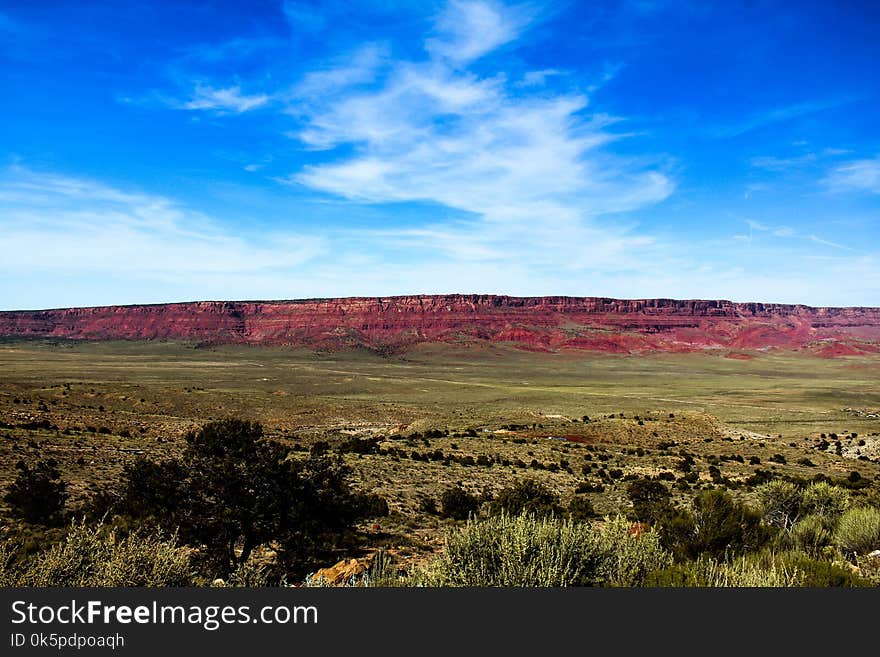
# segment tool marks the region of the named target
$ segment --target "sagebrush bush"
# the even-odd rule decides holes
[[[253,558],[239,565],[229,576],[224,582],[225,585],[231,587],[244,587],[248,588],[272,586],[278,582],[273,576],[272,569],[266,565],[255,562]]]
[[[797,486],[790,482],[778,479],[774,479],[757,487],[755,491],[760,505],[763,518],[770,525],[788,530],[799,518],[803,492]]]
[[[12,545],[7,541],[0,541],[0,588],[4,588],[13,587],[18,585],[18,570],[15,564],[15,551]]]
[[[606,518],[605,522],[599,529],[596,536],[599,551],[603,556],[600,566],[598,582],[607,585],[633,587],[644,585],[645,579],[650,572],[671,565],[673,556],[661,546],[659,534],[653,531],[638,533],[631,532],[631,523],[620,515],[610,518]]]
[[[751,555],[745,555],[729,561],[723,561],[708,557],[702,557],[695,561],[683,563],[651,573],[646,578],[646,585],[654,587],[792,587],[801,586],[804,580],[804,574],[794,566],[777,560],[763,561]]]
[[[178,547],[173,539],[167,540],[158,535],[143,535],[133,534],[121,539],[101,524],[92,526],[81,523],[73,524],[62,542],[16,566],[0,552],[0,563],[3,567],[2,579],[5,585],[40,587],[126,586],[131,587],[187,586],[194,584],[190,562],[190,551],[186,548]],[[4,548],[7,555],[13,550],[11,545]]]
[[[796,548],[811,556],[818,556],[826,546],[831,546],[833,526],[829,519],[819,515],[809,515],[799,520],[790,530],[790,542]]]
[[[817,588],[842,587],[842,588],[869,587],[873,585],[871,581],[853,572],[849,567],[826,560],[813,558],[803,554],[794,553],[784,556],[785,563],[794,568],[801,574],[800,586]]]
[[[638,536],[629,533],[630,523],[623,518],[607,519],[603,526],[597,529],[585,524],[548,516],[538,517],[528,514],[511,516],[503,512],[485,519],[470,519],[464,529],[448,534],[444,552],[422,573],[414,579],[423,585],[433,586],[517,587],[606,585],[639,586],[646,574],[671,564],[671,555],[661,548],[657,537],[652,531]]]
[[[834,543],[848,556],[852,557],[869,553],[874,550],[880,549],[880,509],[872,507],[854,507],[845,512],[840,518],[834,533]]]
[[[833,520],[838,519],[846,510],[850,503],[850,497],[848,491],[840,487],[832,485],[823,481],[809,484],[803,493],[801,503],[801,513],[807,515],[814,515]]]

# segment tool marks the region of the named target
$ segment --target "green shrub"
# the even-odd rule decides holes
[[[841,516],[834,533],[834,543],[849,557],[867,554],[876,549],[880,549],[880,509],[872,507],[856,507],[848,510]]]
[[[693,500],[693,541],[690,548],[692,554],[712,556],[718,558],[735,553],[752,551],[761,547],[769,540],[770,535],[761,524],[759,514],[743,504],[734,500],[727,491],[710,490],[699,493]]]
[[[365,518],[374,518],[385,517],[389,515],[390,511],[387,501],[378,494],[368,493],[356,495],[354,504],[358,509],[357,514]]]
[[[846,490],[823,481],[819,481],[810,484],[803,492],[801,507],[801,513],[805,515],[817,515],[832,520],[836,520],[843,514],[850,504],[850,496]]]
[[[380,438],[360,438],[355,436],[351,436],[337,446],[336,448],[339,453],[370,454],[376,454],[379,450],[378,446],[382,439]]]
[[[809,515],[798,521],[792,528],[790,532],[790,542],[796,548],[811,556],[816,556],[822,553],[823,549],[832,544],[832,533],[833,525],[825,518],[819,515]]]
[[[710,557],[702,557],[696,561],[679,564],[651,573],[646,577],[645,585],[652,587],[790,587],[801,586],[804,579],[803,573],[791,565],[774,560],[766,563],[749,556],[742,556],[730,561],[720,561]]]
[[[107,511],[116,511],[144,521],[155,520],[168,527],[174,527],[178,524],[187,499],[187,492],[185,488],[187,474],[185,466],[178,460],[153,461],[141,456],[123,466],[121,499],[114,506],[111,499],[107,499]],[[99,507],[100,503],[97,499],[92,506]],[[107,498],[107,491],[98,493]]]
[[[669,513],[671,502],[671,493],[667,487],[659,481],[647,479],[638,479],[627,485],[626,492],[627,496],[633,505],[633,513],[636,520],[656,522]]]
[[[173,536],[169,541],[158,535],[144,535],[132,534],[122,539],[102,525],[89,526],[81,523],[72,525],[64,541],[26,560],[11,572],[5,567],[3,577],[7,582],[14,581],[16,586],[37,587],[62,587],[107,586],[146,587],[189,586],[193,584],[189,550],[176,545]]]
[[[9,504],[15,514],[27,522],[48,525],[59,524],[63,519],[64,505],[67,498],[66,484],[62,479],[55,459],[40,460],[31,467],[21,459],[15,466],[19,472],[3,499]]]
[[[799,586],[810,587],[837,587],[848,588],[873,586],[872,582],[856,574],[848,567],[825,560],[811,558],[805,555],[794,555],[786,557],[785,562],[800,573],[802,578]]]
[[[236,569],[232,572],[224,583],[230,587],[238,587],[251,588],[272,586],[275,582],[273,576],[272,569],[266,565],[257,563],[252,559],[238,565]]]
[[[659,534],[653,530],[639,534],[631,532],[631,523],[621,515],[611,518],[606,518],[604,523],[597,531],[598,550],[603,557],[600,563],[598,583],[610,586],[619,586],[630,587],[643,586],[649,573],[672,565],[672,555],[661,546]]]
[[[449,517],[459,520],[464,520],[468,518],[470,514],[475,513],[480,505],[480,501],[478,497],[465,490],[460,486],[455,486],[447,489],[442,494],[440,499],[442,508],[441,513],[442,517]]]
[[[575,496],[570,502],[567,509],[567,516],[572,520],[579,522],[585,522],[590,520],[596,516],[595,511],[591,502],[588,498]]]
[[[575,488],[575,494],[598,493],[604,492],[604,486],[601,484],[593,484],[589,482],[583,482],[578,484]]]
[[[516,516],[526,513],[542,516],[551,515],[560,515],[562,510],[558,496],[544,485],[533,479],[525,479],[517,482],[513,485],[501,490],[489,507],[491,513],[504,513],[511,516]]]
[[[797,486],[790,482],[779,479],[774,479],[757,487],[755,491],[760,505],[763,518],[768,524],[788,531],[799,518],[803,492]]]
[[[463,529],[447,535],[445,551],[416,579],[429,586],[513,587],[601,585],[638,586],[649,572],[671,564],[671,556],[660,547],[657,535],[651,532],[637,536],[629,532],[630,523],[624,518],[607,519],[602,528],[595,529],[586,524],[548,516],[542,517],[526,514],[513,517],[503,513],[483,519],[471,518]]]

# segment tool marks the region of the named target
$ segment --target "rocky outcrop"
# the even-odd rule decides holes
[[[828,357],[880,352],[880,308],[818,308],[805,306],[704,300],[647,299],[629,300],[589,297],[516,297],[496,295],[436,295],[371,298],[347,298],[280,301],[203,302],[0,312],[0,336],[63,338],[81,340],[184,340],[202,343],[287,344],[326,348],[365,347],[381,350],[397,349],[422,342],[503,342],[534,350],[580,349],[618,353],[661,351],[792,349],[806,349]]]
[[[330,567],[322,568],[318,570],[307,578],[307,583],[311,586],[330,586],[335,587],[348,585],[353,583],[364,576],[368,569],[369,563],[365,560],[352,559],[347,561],[343,560]]]

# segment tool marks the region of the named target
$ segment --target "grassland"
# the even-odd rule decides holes
[[[880,358],[817,359],[789,353],[756,353],[747,358],[727,358],[723,353],[631,356],[578,353],[537,354],[506,347],[455,347],[432,344],[386,358],[367,351],[320,353],[294,348],[238,347],[199,348],[181,343],[100,343],[8,341],[0,345],[0,488],[11,483],[16,460],[55,457],[72,489],[71,505],[83,502],[92,486],[113,482],[125,462],[140,453],[156,456],[178,452],[185,432],[212,419],[234,416],[262,422],[268,434],[304,449],[322,440],[334,448],[353,436],[382,438],[379,453],[346,455],[360,487],[386,496],[393,513],[380,524],[365,528],[373,547],[386,547],[405,558],[418,559],[439,546],[446,521],[430,511],[446,487],[457,483],[477,493],[491,493],[525,475],[542,481],[567,499],[581,483],[603,486],[589,497],[600,514],[625,507],[625,476],[667,473],[680,479],[681,450],[695,455],[696,487],[712,485],[711,467],[748,498],[747,480],[761,469],[805,477],[821,473],[840,479],[855,471],[868,481],[880,478]],[[823,433],[831,445],[819,450]]]

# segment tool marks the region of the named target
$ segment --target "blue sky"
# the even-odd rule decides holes
[[[14,309],[215,299],[277,299],[431,293],[706,298],[827,305],[880,305],[880,39],[880,4],[873,2],[654,1],[592,2],[304,2],[0,2],[0,309]]]

